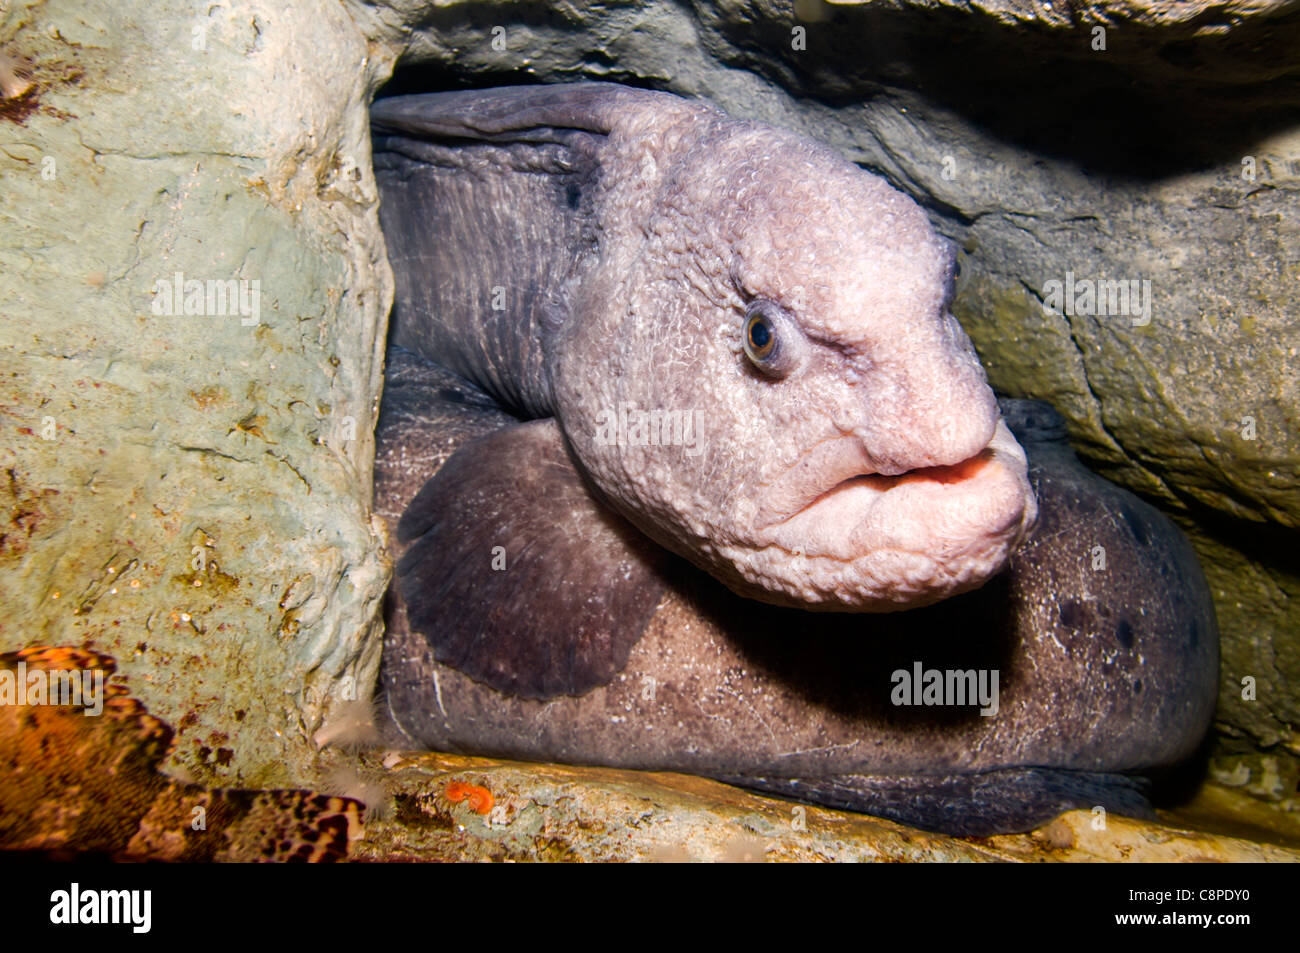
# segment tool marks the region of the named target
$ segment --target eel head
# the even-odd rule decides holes
[[[623,163],[640,172],[602,184],[602,222],[636,221],[637,226],[607,230],[598,266],[575,282],[581,315],[555,343],[552,387],[571,451],[602,497],[654,539],[705,569],[739,594],[783,605],[846,611],[887,611],[924,605],[979,586],[1002,568],[1037,516],[1023,451],[1006,427],[972,345],[949,311],[955,276],[954,252],[912,200],[824,146],[763,124],[729,121],[693,124],[688,133],[614,143],[642,159]]]

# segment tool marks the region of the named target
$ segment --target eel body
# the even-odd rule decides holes
[[[385,394],[377,439],[376,508],[392,525],[399,553],[383,667],[388,704],[403,732],[427,747],[528,759],[687,771],[819,803],[867,811],[936,830],[978,834],[1027,828],[1071,806],[1145,812],[1144,777],[1191,754],[1212,718],[1218,662],[1217,628],[1202,575],[1187,541],[1162,514],[1080,466],[1049,406],[995,400],[968,340],[949,313],[954,255],[912,201],[822,146],[774,127],[732,119],[709,105],[603,83],[438,94],[379,101],[372,112],[382,222],[397,283]]]

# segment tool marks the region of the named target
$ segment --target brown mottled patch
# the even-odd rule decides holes
[[[238,432],[254,436],[266,442],[271,443],[261,428],[268,421],[265,415],[257,414],[254,410],[235,424],[228,433]]]
[[[57,86],[81,86],[86,72],[78,66],[60,62],[32,64],[23,58],[12,54],[0,52],[0,121],[7,120],[21,126],[36,112],[63,120],[76,117],[43,101],[45,93]]]
[[[433,796],[400,793],[395,796],[395,820],[401,824],[418,828],[429,828],[441,830],[452,830],[457,824],[450,813],[439,808]]]
[[[0,558],[8,556],[20,556],[27,551],[29,540],[49,518],[48,504],[50,499],[59,495],[59,491],[48,488],[28,488],[22,484],[15,469],[9,467],[0,478],[0,535]]]
[[[536,835],[533,839],[534,857],[529,859],[535,859],[539,861],[565,863],[580,863],[584,861],[583,856],[576,851],[569,842],[557,836]]]
[[[240,584],[239,578],[221,571],[216,560],[209,558],[204,569],[178,574],[172,577],[174,582],[189,590],[198,590],[217,595],[226,595],[237,590]]]
[[[206,411],[212,406],[225,399],[225,390],[214,384],[197,391],[190,391],[189,395],[194,401],[200,410]]]
[[[5,120],[13,122],[18,125],[24,125],[26,121],[40,106],[40,100],[37,94],[37,90],[33,87],[28,89],[18,96],[13,98],[0,100],[0,120]]]
[[[173,745],[173,731],[118,684],[106,683],[102,717],[84,717],[84,705],[0,705],[0,763],[11,767],[0,789],[0,849],[53,858],[103,857],[129,861],[245,861],[254,859],[318,861],[345,860],[350,841],[360,833],[362,804],[350,798],[328,797],[306,790],[255,791],[207,788],[172,780],[156,770]],[[114,672],[114,659],[100,653],[72,647],[35,647],[0,655],[0,668],[15,669],[20,662],[32,669]],[[205,825],[192,825],[201,807]],[[199,746],[205,759],[212,751]],[[228,749],[217,751],[218,762]]]

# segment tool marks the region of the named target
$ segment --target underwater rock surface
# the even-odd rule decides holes
[[[1300,702],[1296,349],[1299,134],[1286,113],[1300,98],[1294,54],[1300,23],[1286,3],[922,4],[765,3],[536,4],[349,2],[288,7],[262,0],[201,11],[180,0],[18,0],[0,14],[2,53],[30,66],[30,82],[0,83],[5,228],[0,235],[0,481],[6,524],[0,531],[0,650],[58,638],[114,653],[137,693],[178,731],[174,761],[205,783],[285,784],[312,774],[316,733],[337,699],[372,685],[380,651],[379,602],[388,580],[381,533],[370,520],[371,442],[391,285],[374,207],[366,107],[399,55],[425,66],[436,88],[603,77],[708,97],[734,114],[766,120],[816,137],[885,176],[927,206],[936,225],[967,249],[957,310],[1000,390],[1055,402],[1089,463],[1179,516],[1201,553],[1224,632],[1219,722],[1235,757],[1224,772],[1293,805]],[[1151,323],[1043,312],[1047,282],[1074,278],[1151,280]],[[261,281],[258,325],[227,305],[194,313],[156,314],[157,282],[176,275],[207,281]],[[1105,25],[1107,50],[1092,49],[1094,27]],[[973,83],[966,58],[988,69]]]
[[[681,775],[517,763],[481,758],[393,751],[370,767],[392,796],[382,815],[367,819],[364,837],[350,846],[349,859],[394,861],[879,862],[1300,862],[1300,841],[1285,847],[1246,827],[1234,836],[1198,829],[1175,818],[1154,822],[1074,810],[1029,833],[979,838],[955,838],[914,830],[887,820],[787,802],[752,794],[705,779]],[[488,791],[492,805],[482,814],[456,788]],[[1220,815],[1235,806],[1219,804]]]
[[[259,2],[230,6],[115,1],[7,3],[0,19],[0,46],[30,72],[29,89],[1,104],[0,365],[0,651],[46,642],[83,645],[114,656],[144,702],[178,732],[172,763],[207,784],[284,785],[308,774],[315,751],[310,739],[344,688],[367,692],[379,663],[379,603],[388,581],[382,541],[369,513],[372,436],[391,283],[377,223],[365,109],[371,89],[390,63],[340,5]]]

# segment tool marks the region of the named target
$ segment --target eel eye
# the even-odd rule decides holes
[[[807,343],[796,321],[782,306],[769,299],[756,299],[747,306],[743,328],[743,348],[747,358],[758,370],[771,377],[784,378],[799,368],[806,357]]]
[[[745,350],[751,360],[760,365],[770,357],[776,348],[777,332],[770,319],[761,312],[751,312],[747,318],[745,332]]]

